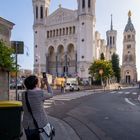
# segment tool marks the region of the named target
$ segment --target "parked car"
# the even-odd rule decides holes
[[[17,85],[17,89],[22,89],[20,90],[24,89],[24,87],[23,82],[19,82],[18,80]],[[10,83],[10,89],[16,89],[16,83],[14,82],[15,83]]]
[[[74,91],[79,91],[80,89],[81,88],[77,85],[79,84],[73,83],[66,83],[65,90]]]

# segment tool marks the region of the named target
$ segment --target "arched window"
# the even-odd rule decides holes
[[[113,37],[113,46],[115,43],[115,37]]]
[[[63,28],[63,35],[65,35],[65,28]]]
[[[73,26],[73,34],[75,34],[75,26]]]
[[[47,31],[47,38],[49,38],[49,31]]]
[[[91,6],[91,0],[88,0],[88,8],[92,7]]]
[[[43,19],[43,6],[41,6],[40,9],[40,18]]]
[[[36,19],[38,19],[38,6],[36,6]]]
[[[82,8],[85,8],[85,0],[82,0]]]
[[[112,37],[110,37],[110,45],[112,45]]]

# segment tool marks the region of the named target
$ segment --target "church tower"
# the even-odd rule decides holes
[[[128,14],[128,21],[126,26],[125,27],[124,33],[123,36],[124,36],[123,41],[123,51],[122,62],[121,73],[121,77],[122,83],[129,84],[135,83],[137,81],[137,77],[136,62],[136,54],[135,45],[136,43],[135,38],[136,32],[131,20],[131,11],[129,11]]]
[[[89,77],[88,71],[87,67],[88,68],[94,60],[95,54],[95,22],[96,24],[95,17],[95,0],[77,0],[78,4],[78,20],[79,24],[78,25],[78,35],[79,33],[78,40],[78,46],[77,50],[78,52],[77,56],[78,62],[78,72],[79,76],[83,78],[84,79],[85,77]]]
[[[107,43],[107,59],[106,57],[107,60],[111,60],[111,58],[114,52],[115,54],[116,52],[116,47],[117,35],[117,31],[113,29],[113,25],[112,16],[111,14],[111,22],[110,31],[109,29],[106,33]]]
[[[49,14],[49,10],[50,0],[32,0],[33,9],[34,19],[34,23],[33,27],[34,33],[34,72],[39,74],[40,72],[45,71],[46,71],[46,56],[44,55],[45,47],[45,41],[44,41],[46,37],[45,28],[45,21],[47,18]]]

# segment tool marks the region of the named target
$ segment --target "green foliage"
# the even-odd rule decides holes
[[[9,47],[5,44],[7,43],[4,43],[1,39],[0,42],[0,68],[8,71],[12,71],[16,69],[16,65],[14,59],[13,55],[12,57],[13,50]]]
[[[104,53],[101,53],[100,58],[100,60],[105,60]]]
[[[116,76],[117,82],[120,82],[120,76],[121,78],[120,73],[119,60],[119,56],[117,54],[113,54],[112,57],[111,64],[112,62],[112,68],[114,72],[114,73],[115,78]]]
[[[113,74],[112,63],[110,61],[102,60],[97,60],[93,62],[89,69],[89,74],[97,80],[101,79],[101,75],[99,73],[100,69],[104,70],[103,71],[102,77],[104,81],[108,78],[112,77],[114,73]]]

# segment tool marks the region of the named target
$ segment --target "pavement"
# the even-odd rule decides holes
[[[55,136],[53,140],[80,140],[76,133],[75,132],[68,124],[61,120],[50,116],[48,116],[49,122],[52,122],[50,123],[54,126],[55,130]],[[26,137],[24,133],[21,139],[22,140],[26,140]]]

